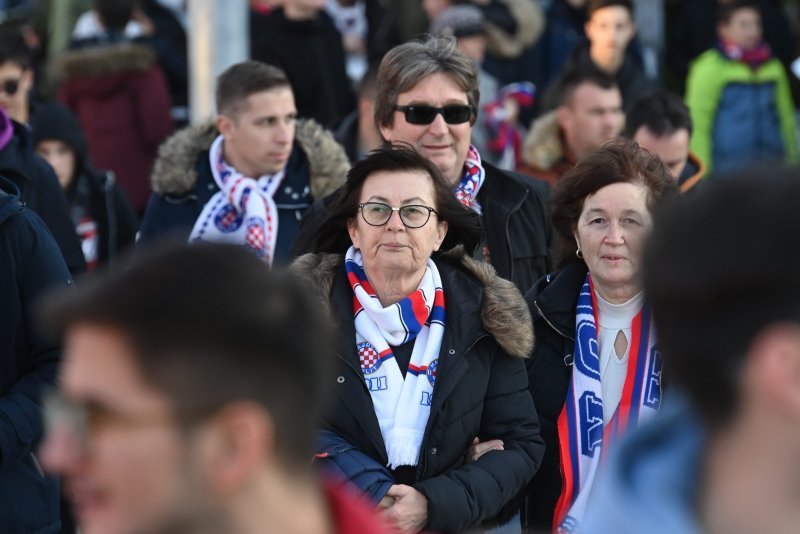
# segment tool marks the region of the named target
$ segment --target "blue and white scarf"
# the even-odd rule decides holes
[[[254,179],[243,175],[224,161],[222,146],[225,139],[220,135],[214,140],[209,151],[209,158],[213,177],[220,190],[206,203],[191,232],[189,242],[207,241],[220,243],[241,244],[270,265],[273,259],[278,229],[278,210],[273,198],[284,178],[285,168],[275,174]]]
[[[430,258],[418,289],[400,301],[384,308],[378,299],[365,274],[360,251],[351,246],[346,253],[345,264],[347,276],[353,290],[356,337],[356,343],[363,375],[368,387],[386,448],[390,468],[417,465],[424,432],[429,417],[445,323],[445,306],[441,280],[437,267]],[[409,365],[404,378],[390,346],[398,346],[410,341],[414,342]]]
[[[463,205],[479,214],[481,213],[481,207],[477,199],[479,191],[485,180],[485,171],[482,164],[480,155],[474,145],[470,145],[465,162],[464,169],[464,173],[459,183],[454,190],[454,194],[457,200]]]

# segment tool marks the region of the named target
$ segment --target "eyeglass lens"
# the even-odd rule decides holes
[[[429,219],[432,209],[421,205],[408,205],[398,208],[394,208],[382,203],[366,203],[361,205],[362,215],[367,223],[374,226],[381,226],[387,223],[391,217],[393,211],[397,210],[404,225],[410,228],[417,228],[425,225]]]
[[[434,121],[437,114],[441,113],[446,123],[451,124],[461,124],[470,120],[472,113],[472,108],[468,105],[450,105],[442,107],[437,107],[425,105],[411,105],[409,106],[397,106],[396,109],[404,113],[406,121],[412,124],[429,124]]]
[[[5,80],[0,84],[0,88],[2,88],[2,91],[8,95],[11,96],[15,95],[19,87],[20,80],[16,79],[10,80]]]

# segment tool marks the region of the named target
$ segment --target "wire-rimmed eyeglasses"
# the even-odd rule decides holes
[[[366,223],[372,226],[383,226],[388,222],[394,211],[398,212],[401,222],[408,228],[419,228],[423,226],[428,222],[431,213],[437,213],[435,209],[424,205],[407,205],[399,207],[393,207],[383,203],[375,202],[367,202],[358,205],[363,218]]]

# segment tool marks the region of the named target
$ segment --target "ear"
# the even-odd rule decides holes
[[[21,87],[24,91],[28,91],[32,88],[34,81],[34,73],[32,68],[24,69],[21,79]]]
[[[573,236],[577,245],[578,249],[581,249],[581,245],[579,235],[577,229],[577,225],[574,225],[572,229]]]
[[[219,496],[226,496],[236,493],[274,459],[275,433],[273,418],[262,406],[251,402],[238,402],[224,407],[209,423],[211,436],[206,444],[204,458],[209,470],[212,487]]]
[[[556,120],[559,126],[562,130],[569,126],[571,120],[572,114],[571,109],[567,106],[562,104],[557,107],[556,112]]]
[[[448,221],[440,221],[437,225],[437,239],[434,247],[434,251],[438,251],[443,241],[446,236],[449,226]]]
[[[351,241],[356,249],[360,249],[360,242],[358,233],[357,228],[357,220],[356,216],[351,218],[347,219],[347,228]]]
[[[387,143],[391,144],[393,141],[393,127],[385,125],[380,125],[379,130],[383,138]]]
[[[800,326],[786,323],[772,326],[760,333],[748,351],[746,375],[754,393],[759,392],[762,397],[771,399],[777,412],[785,414],[792,420],[794,425],[800,425]]]
[[[232,132],[235,125],[233,120],[229,117],[225,115],[217,115],[215,122],[218,131],[225,137],[229,137]]]

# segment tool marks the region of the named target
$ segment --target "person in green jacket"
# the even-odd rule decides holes
[[[718,46],[700,55],[690,66],[685,97],[694,126],[691,139],[691,150],[707,163],[707,170],[721,171],[739,168],[752,163],[775,162],[793,162],[797,160],[797,144],[795,128],[795,109],[791,97],[788,79],[782,64],[772,56],[769,46],[762,39],[760,10],[756,2],[745,0],[735,0],[719,7],[717,29],[719,40]]]

